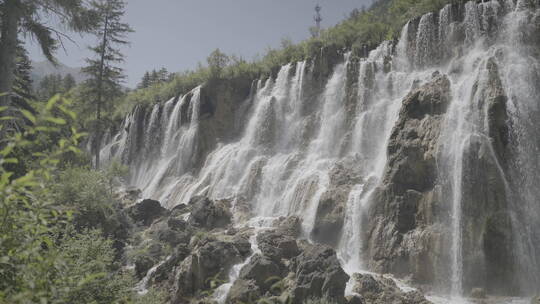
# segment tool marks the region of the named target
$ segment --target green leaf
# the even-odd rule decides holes
[[[50,111],[54,106],[60,99],[60,95],[58,94],[54,96],[47,102],[45,109],[46,108],[47,111]]]
[[[61,118],[53,117],[46,117],[45,120],[54,124],[63,125],[65,125],[67,123],[65,119]]]
[[[20,109],[20,112],[30,121],[34,124],[36,123],[36,117],[29,111],[24,109]]]
[[[15,164],[19,163],[18,159],[14,158],[5,158],[0,160],[0,164]]]

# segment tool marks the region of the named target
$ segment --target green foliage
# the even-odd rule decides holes
[[[31,74],[32,68],[30,59],[29,59],[27,51],[25,50],[21,41],[18,41],[17,52],[15,76],[15,80],[13,90],[17,96],[12,100],[20,107],[29,110],[29,106],[26,100],[33,98],[32,89],[32,83]]]
[[[129,222],[120,209],[120,205],[115,199],[112,192],[110,181],[116,177],[116,169],[109,172],[97,171],[93,171],[82,168],[69,168],[59,174],[58,178],[50,185],[52,200],[64,208],[73,212],[73,223],[78,231],[90,228],[95,229],[99,229],[116,240],[125,241],[128,237]]]
[[[0,143],[0,303],[20,304],[35,303],[81,304],[92,303],[164,303],[164,294],[154,291],[154,300],[138,297],[132,290],[134,283],[133,275],[122,270],[118,264],[117,239],[125,237],[127,225],[119,212],[110,187],[111,181],[125,174],[125,167],[115,164],[102,173],[81,168],[66,168],[62,164],[67,155],[80,154],[79,141],[83,135],[68,125],[74,123],[64,117],[74,115],[67,108],[67,101],[57,96],[34,113],[22,109],[20,115],[30,121],[24,131],[9,134]],[[24,171],[12,166],[25,161]],[[18,157],[17,151],[23,151],[24,158]],[[62,133],[65,128],[70,128],[70,133]],[[105,238],[110,233],[114,238]]]
[[[37,135],[57,132],[65,121],[57,114],[65,110],[57,98],[49,101],[40,115],[36,116],[28,111],[22,110],[22,114],[33,124],[21,132],[9,134],[0,144],[0,228],[0,303],[46,303],[57,294],[61,292],[54,284],[54,278],[58,274],[59,260],[54,238],[56,227],[70,218],[69,212],[63,212],[53,201],[40,199],[51,190],[47,187],[64,154],[78,151],[78,141],[83,135],[72,129],[72,136],[60,139],[46,151],[36,151],[31,148],[34,144],[33,140]],[[16,164],[22,160],[12,156],[17,149],[32,151],[33,163],[38,166],[30,166],[26,172],[17,176],[14,172],[8,169],[10,164]]]
[[[210,73],[210,78],[213,79],[221,78],[223,70],[227,65],[229,62],[229,57],[225,54],[218,49],[220,48],[218,48],[211,53],[207,59],[207,61]]]
[[[152,72],[146,72],[141,80],[141,81],[137,86],[138,89],[144,89],[157,84],[166,82],[171,80],[174,75],[174,74],[167,72],[169,71],[165,68],[161,68],[160,70],[152,70]]]
[[[52,75],[47,75],[41,79],[37,88],[36,93],[38,100],[48,100],[54,96],[58,94],[64,94],[70,91],[76,84],[74,77],[70,73],[63,77],[59,74],[50,74]]]
[[[21,126],[25,128],[29,128],[39,122],[35,116],[46,117],[43,121],[37,132],[32,132],[27,134],[27,140],[31,141],[31,144],[15,146],[10,153],[10,156],[18,159],[19,161],[13,164],[7,164],[3,167],[11,172],[17,177],[24,175],[30,170],[41,166],[34,153],[52,153],[56,146],[65,144],[65,139],[76,135],[78,141],[86,134],[76,132],[76,128],[72,128],[76,119],[76,115],[71,109],[71,101],[60,96],[55,96],[46,103],[40,102],[28,102],[30,109],[20,109],[13,120]],[[81,165],[87,162],[84,155],[73,149],[62,154],[58,164],[58,168],[63,168],[70,165],[76,164]],[[54,117],[48,117],[46,116],[54,115]]]
[[[114,187],[121,186],[122,184],[122,179],[126,177],[129,173],[129,167],[120,163],[119,161],[115,160],[110,163],[103,173],[107,181],[108,186],[111,194],[113,194]]]
[[[144,295],[140,296],[138,295],[134,296],[133,302],[131,303],[136,304],[165,304],[167,301],[167,296],[165,292],[165,291],[157,289],[149,289],[148,293]]]
[[[335,304],[336,302],[331,300],[327,298],[311,298],[313,299],[308,299],[308,300],[303,303],[305,304]]]
[[[131,288],[134,284],[132,275],[128,273],[122,273],[114,261],[115,253],[111,240],[103,238],[100,230],[89,230],[82,233],[69,234],[62,239],[59,247],[60,251],[60,259],[64,262],[59,269],[56,282],[58,290],[65,291],[57,295],[56,300],[62,303],[81,304],[91,303],[102,304],[125,302],[129,299],[132,293]]]

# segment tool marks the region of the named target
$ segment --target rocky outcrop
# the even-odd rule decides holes
[[[470,141],[463,154],[463,164],[461,197],[462,205],[462,223],[464,283],[467,292],[476,287],[484,288],[489,293],[502,294],[518,294],[518,280],[515,272],[516,263],[514,252],[514,237],[511,215],[508,209],[508,189],[505,174],[507,168],[509,132],[507,122],[508,118],[506,106],[507,98],[502,85],[496,58],[492,57],[486,60],[482,78],[473,85],[473,98],[477,101],[480,113],[487,124],[487,130],[483,130],[486,136],[471,136]]]
[[[250,259],[249,263],[242,268],[239,277],[244,281],[253,281],[256,286],[261,293],[264,294],[270,290],[276,278],[279,280],[283,277],[284,272],[279,264],[267,256],[263,254],[257,254]]]
[[[278,262],[282,259],[290,259],[298,255],[300,252],[295,238],[289,235],[283,234],[277,230],[268,231],[262,232],[257,236],[257,240],[258,246],[261,251],[264,255],[277,262]]]
[[[150,199],[146,199],[142,201],[127,209],[127,213],[135,222],[145,226],[149,226],[153,221],[167,214],[168,214],[168,210],[161,206],[160,202]]]
[[[319,201],[314,226],[311,235],[315,241],[335,247],[340,237],[344,221],[346,206],[351,188],[359,182],[360,178],[350,169],[355,167],[345,163],[338,163],[330,170],[330,184],[327,190],[322,195]]]
[[[307,245],[303,252],[292,261],[291,269],[294,274],[294,282],[292,285],[290,293],[292,297],[292,302],[300,304],[311,298],[326,298],[331,299],[336,303],[345,303],[344,293],[345,289],[345,285],[350,277],[345,273],[341,267],[336,254],[332,248],[322,245]]]
[[[254,280],[250,280],[238,279],[234,284],[229,291],[226,299],[226,303],[254,303],[258,301],[262,296],[261,292],[259,288]]]
[[[206,83],[201,89],[200,116],[200,123],[199,133],[196,139],[198,151],[195,156],[194,162],[196,169],[200,167],[208,154],[214,149],[219,142],[226,142],[231,140],[237,136],[242,129],[244,121],[241,118],[249,108],[250,102],[250,91],[252,83],[251,79],[238,78],[230,81],[224,81],[219,79],[215,79]]]
[[[206,197],[195,197],[190,201],[190,205],[192,205],[192,210],[189,219],[189,224],[195,227],[209,229],[220,228],[224,228],[231,223],[232,214],[230,213],[229,208],[224,202],[216,202],[212,201]]]
[[[141,199],[142,192],[140,189],[133,187],[127,187],[126,189],[122,189],[114,193],[114,197],[120,202],[122,206],[128,206],[133,205],[140,199]]]
[[[177,270],[174,279],[175,298],[174,302],[183,303],[200,292],[209,289],[218,282],[222,282],[228,280],[228,274],[232,266],[242,261],[242,256],[235,245],[231,242],[220,240],[210,237],[208,237],[198,243],[192,251],[190,255],[182,261]]]
[[[433,283],[436,278],[448,277],[449,250],[445,246],[448,236],[443,221],[447,206],[443,206],[440,196],[441,190],[437,185],[436,155],[442,120],[450,101],[450,82],[446,76],[435,73],[429,82],[411,91],[403,101],[398,120],[391,134],[387,150],[388,156],[387,163],[381,186],[374,192],[369,213],[369,229],[366,237],[371,267],[377,271],[394,273],[400,275],[411,275],[417,283]]]
[[[377,271],[394,273],[403,276],[409,275],[417,284],[432,284],[436,286],[449,286],[442,278],[450,276],[451,236],[455,233],[451,229],[453,204],[452,187],[459,187],[461,210],[461,228],[464,290],[468,293],[475,287],[486,288],[488,292],[511,294],[515,292],[514,278],[515,259],[513,255],[512,221],[507,209],[507,187],[504,174],[508,152],[508,133],[506,103],[507,99],[499,75],[495,57],[484,61],[485,68],[473,88],[470,115],[478,115],[486,123],[478,126],[478,133],[468,136],[458,159],[462,164],[458,185],[451,177],[441,175],[438,168],[443,168],[442,172],[453,172],[444,166],[457,170],[454,163],[450,163],[446,151],[454,148],[449,145],[449,139],[440,140],[443,119],[450,102],[450,82],[446,76],[435,73],[427,83],[412,90],[404,100],[389,142],[387,164],[381,185],[374,193],[368,217],[369,224],[367,249],[369,253],[371,267]]]
[[[405,292],[400,289],[392,279],[377,275],[363,274],[357,273],[353,275],[354,282],[353,291],[359,297],[360,303],[367,304],[405,303],[410,304],[431,304],[419,291],[413,291]]]

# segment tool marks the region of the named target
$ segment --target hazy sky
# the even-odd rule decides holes
[[[145,71],[162,67],[174,72],[195,68],[198,62],[205,62],[207,56],[214,48],[219,48],[226,53],[240,55],[247,59],[252,59],[257,54],[263,54],[266,48],[279,46],[282,38],[287,37],[297,42],[309,37],[308,28],[313,25],[314,6],[319,2],[322,6],[323,28],[339,23],[352,9],[370,4],[372,0],[195,0],[127,0],[128,4],[125,19],[136,31],[128,36],[132,44],[124,50],[127,58],[124,67],[128,76],[127,85],[132,87],[138,82]],[[57,55],[59,61],[69,66],[76,67],[84,65],[84,58],[89,54],[86,48],[89,44],[95,42],[93,36],[81,37],[77,34],[71,34],[72,38],[76,41],[78,45],[65,41],[67,52],[60,50]],[[38,48],[33,44],[30,48],[30,57],[36,61],[45,60]]]

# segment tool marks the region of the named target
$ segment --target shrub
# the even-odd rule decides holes
[[[100,230],[85,230],[80,233],[69,234],[61,240],[60,251],[60,258],[63,262],[56,277],[56,282],[59,292],[55,300],[62,303],[81,304],[91,303],[102,304],[116,303],[129,300],[133,293],[131,289],[134,284],[134,280],[131,274],[123,272],[114,262],[115,252],[112,246],[112,240],[103,238]]]
[[[117,173],[112,171],[123,171],[123,167],[115,167],[111,171],[107,172],[90,170],[82,168],[70,168],[60,173],[58,177],[50,186],[52,193],[50,194],[53,201],[64,209],[73,213],[73,224],[78,231],[86,229],[100,229],[106,237],[108,236],[122,243],[126,241],[129,236],[129,221],[122,211],[119,202],[116,201],[113,195],[111,183]],[[123,246],[120,244],[115,244],[116,249]]]

